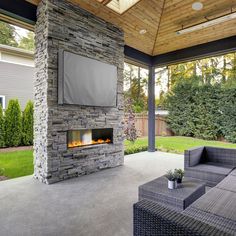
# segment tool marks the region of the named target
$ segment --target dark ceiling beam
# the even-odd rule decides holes
[[[236,36],[231,36],[233,37],[230,37],[214,41],[206,43],[175,51],[159,55],[153,57],[152,60],[153,65],[158,66],[163,66],[194,60],[200,59],[208,57],[220,55],[234,51],[236,51]]]
[[[138,50],[133,48],[126,45],[125,45],[124,49],[124,53],[126,58],[141,64],[143,64],[147,66],[148,66],[152,65],[152,61],[153,57]]]
[[[30,24],[34,25],[36,21],[36,16],[37,6],[34,5],[24,0],[2,0],[4,1],[0,1],[0,13],[24,22]]]

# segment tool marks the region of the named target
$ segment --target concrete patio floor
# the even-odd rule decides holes
[[[144,183],[164,174],[168,169],[179,168],[183,168],[184,163],[182,155],[159,152],[151,153],[144,152],[125,156],[125,165],[117,168],[109,169],[86,176],[69,180],[51,185],[42,184],[35,180],[30,176],[0,182],[0,235],[3,236],[40,236],[57,236],[61,235],[70,236],[132,236],[132,205],[137,201],[138,193],[138,186]]]

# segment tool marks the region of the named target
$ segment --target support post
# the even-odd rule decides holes
[[[153,67],[149,67],[149,71],[148,90],[148,152],[155,152],[155,68]]]

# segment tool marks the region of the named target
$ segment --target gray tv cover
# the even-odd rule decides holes
[[[117,68],[116,66],[105,63],[65,51],[63,51],[63,55],[59,60],[63,59],[63,63],[59,63],[59,67],[62,66],[64,71],[59,70],[59,79],[59,90],[63,87],[63,104],[72,104],[88,106],[97,106],[112,107],[116,106],[117,86]],[[60,98],[60,92],[59,95],[59,104],[61,99]],[[60,76],[61,72],[63,74]]]

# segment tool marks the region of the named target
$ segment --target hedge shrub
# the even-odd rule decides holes
[[[132,146],[128,148],[125,149],[124,154],[127,155],[136,153],[144,151],[147,151],[148,147],[146,146],[139,146],[135,145],[135,146],[132,147]]]
[[[24,112],[23,110],[22,121],[22,144],[27,146],[28,145],[32,145],[33,143],[33,102],[31,101],[29,101],[26,106]]]
[[[181,136],[193,136],[194,132],[195,125],[194,124],[194,118],[193,114],[194,110],[194,93],[195,93],[193,85],[188,81],[184,82],[186,83],[180,83],[175,86],[172,91],[167,97],[166,103],[165,105],[169,111],[169,114],[167,118],[167,121],[170,127],[175,134]]]
[[[196,78],[188,79],[189,80],[184,79],[176,85],[168,95],[166,101],[166,106],[169,111],[169,114],[167,118],[168,125],[176,135],[190,136],[208,140],[215,140],[218,138],[223,136],[227,141],[236,142],[236,88],[228,88],[216,83],[214,84],[204,84],[199,81],[197,82]]]
[[[4,129],[4,120],[2,107],[0,104],[0,148],[5,146],[5,137],[3,136],[5,136],[4,132],[5,134]]]
[[[217,84],[213,86],[209,84],[205,84],[194,88],[195,94],[194,92],[193,110],[194,130],[193,135],[198,138],[209,140],[216,140],[220,133],[220,126],[218,122],[218,118],[221,114],[219,112],[219,96],[221,92],[220,86]]]
[[[17,99],[13,100],[10,100],[8,104],[7,108],[5,112],[5,120],[4,124],[5,130],[5,145],[8,147],[14,146],[18,146],[21,144],[22,130],[22,122],[21,111],[19,103]]]
[[[231,87],[233,88],[228,88],[224,90],[224,92],[221,97],[220,104],[221,119],[220,121],[221,129],[222,133],[226,140],[227,140],[230,142],[236,143],[236,87]]]

